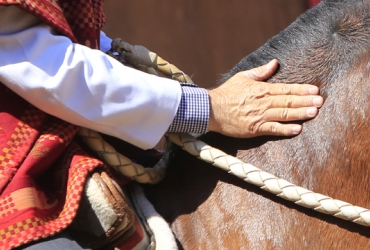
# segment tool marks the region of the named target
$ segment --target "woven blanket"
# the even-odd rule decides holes
[[[44,113],[21,98],[0,83],[0,249],[10,249],[33,241],[51,236],[67,228],[75,218],[81,202],[86,181],[96,171],[110,173],[108,168],[100,161],[86,154],[74,140],[78,127]],[[83,0],[79,1],[65,0],[0,0],[0,5],[16,5],[22,9],[38,17],[61,33],[74,41],[92,48],[99,48],[99,32],[105,20],[102,10],[102,0]],[[131,235],[136,235],[132,230]],[[126,239],[130,238],[126,235]]]

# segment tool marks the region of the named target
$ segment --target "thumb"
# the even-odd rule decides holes
[[[242,72],[246,77],[252,79],[256,81],[262,81],[270,77],[276,70],[278,66],[278,62],[275,58],[268,63],[262,66],[246,71]]]

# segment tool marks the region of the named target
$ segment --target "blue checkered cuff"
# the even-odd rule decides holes
[[[204,88],[200,88],[195,85],[191,84],[182,84],[182,95],[180,103],[178,108],[177,113],[173,121],[168,130],[168,132],[177,133],[188,133],[203,134],[207,132],[208,125],[209,119],[209,99],[208,92]]]

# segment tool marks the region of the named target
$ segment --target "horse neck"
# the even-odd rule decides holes
[[[289,181],[296,185],[339,199],[361,206],[370,207],[370,202],[359,194],[369,192],[368,178],[370,171],[368,160],[368,155],[370,148],[370,111],[368,102],[369,98],[369,77],[366,73],[369,67],[367,63],[360,64],[356,72],[350,72],[341,80],[331,79],[331,83],[324,84],[321,92],[326,98],[324,106],[320,109],[319,114],[316,118],[303,124],[303,130],[301,134],[292,138],[257,138],[250,140],[251,144],[256,146],[248,150],[238,150],[238,156],[245,162],[250,163],[278,177]]]

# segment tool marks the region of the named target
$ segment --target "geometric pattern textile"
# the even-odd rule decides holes
[[[68,37],[74,41],[92,48],[99,49],[100,31],[105,22],[105,18],[102,7],[102,0],[81,0],[77,1],[73,0],[58,0],[60,1],[52,0],[0,0],[0,5],[15,5],[24,10],[36,16],[62,34]]]
[[[72,140],[79,128],[41,111],[30,104],[0,83],[0,249],[11,249],[36,240],[54,235],[70,225],[76,214],[87,177],[98,168],[109,172],[102,162],[87,155]],[[0,5],[16,5],[22,9],[36,16],[62,34],[79,43],[95,49],[99,49],[99,31],[105,21],[100,0],[58,0],[0,0]]]
[[[75,144],[71,142],[78,128],[57,118],[48,115],[29,104],[3,85],[0,85],[0,197],[0,249],[10,249],[41,238],[50,236],[66,228],[72,221],[76,213],[81,195],[87,175],[98,167],[105,167],[100,161],[89,157],[80,150]]]

